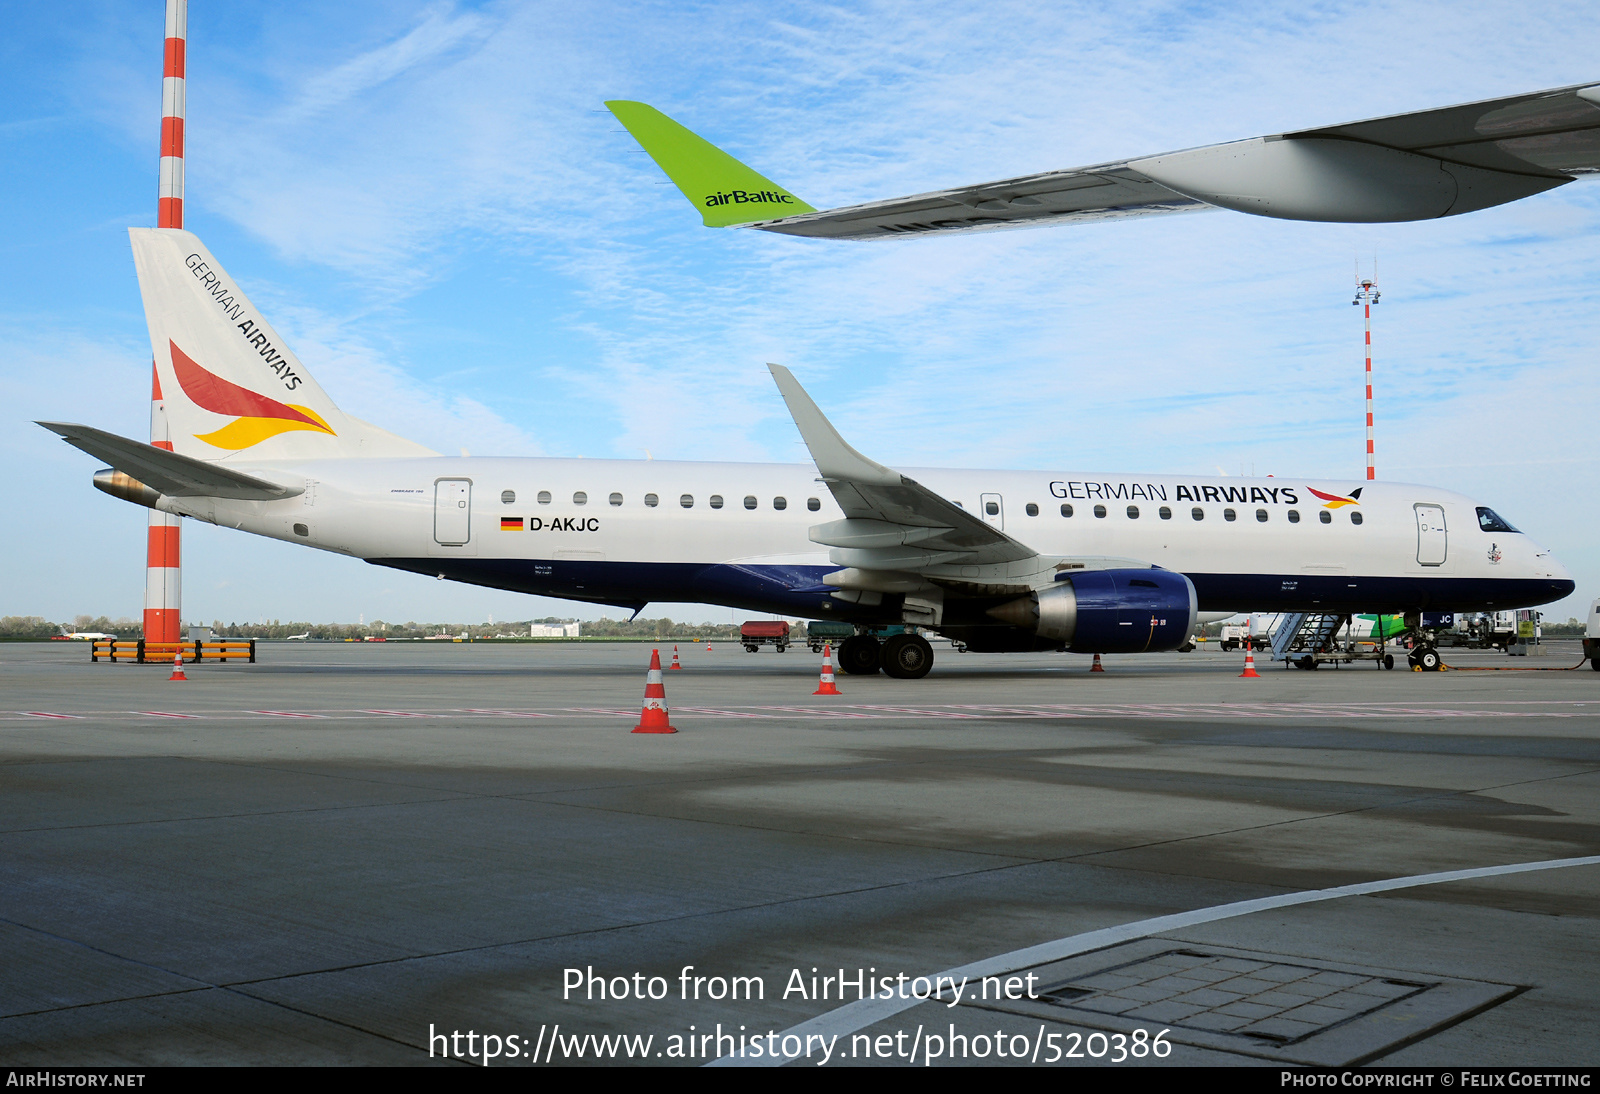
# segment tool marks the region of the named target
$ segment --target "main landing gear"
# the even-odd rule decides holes
[[[871,675],[881,670],[894,679],[918,679],[927,675],[933,665],[933,652],[929,643],[918,634],[897,634],[880,643],[876,637],[869,635],[856,635],[846,639],[840,646],[838,652],[839,667],[843,672],[853,675]]]

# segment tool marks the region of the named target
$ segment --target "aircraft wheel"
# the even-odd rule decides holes
[[[878,672],[882,664],[882,652],[878,639],[867,635],[855,635],[845,639],[839,646],[836,653],[840,670],[845,673],[853,675],[870,675]]]
[[[1437,650],[1431,647],[1425,647],[1417,654],[1417,665],[1425,671],[1438,671],[1443,662]]]
[[[902,634],[893,636],[884,642],[882,650],[882,666],[885,673],[894,679],[920,679],[930,671],[933,661],[933,652],[929,643],[919,635]]]
[[[1600,671],[1600,658],[1593,658],[1591,661],[1591,668],[1597,671]]]

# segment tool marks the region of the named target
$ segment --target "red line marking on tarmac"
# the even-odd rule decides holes
[[[603,715],[627,717],[635,717],[639,715],[639,710],[621,710],[610,708],[563,708],[564,711],[574,713]]]
[[[757,709],[804,714],[822,718],[873,719],[881,718],[882,715],[832,709],[811,708],[795,706],[764,706]]]
[[[82,716],[59,713],[47,712],[21,712],[24,716],[33,717],[55,719],[80,719]]]
[[[880,711],[890,713],[935,717],[965,719],[977,719],[980,715],[951,711],[943,711],[930,709],[902,707],[885,705],[874,705],[862,704],[861,709]]]
[[[554,714],[537,712],[500,709],[483,709],[469,708],[460,712],[474,714],[513,717],[538,718],[554,717]]]
[[[414,711],[387,710],[375,709],[364,709],[356,712],[361,713],[386,716],[419,718],[434,717],[435,715]]]
[[[158,711],[140,711],[136,713],[148,716],[178,719],[193,719],[202,717],[198,715]]]
[[[303,712],[298,712],[271,710],[250,710],[245,713],[277,717],[313,719],[325,719],[326,715]]]
[[[749,713],[716,708],[708,708],[681,706],[676,706],[672,708],[674,712],[681,712],[719,716],[764,719],[774,717],[768,714]]]

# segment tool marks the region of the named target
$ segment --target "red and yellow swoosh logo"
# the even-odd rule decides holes
[[[232,383],[206,370],[169,340],[173,370],[185,394],[199,407],[220,415],[236,415],[235,420],[209,434],[195,436],[206,443],[221,448],[236,450],[247,448],[271,437],[293,430],[310,430],[336,435],[323,419],[308,407],[281,403]]]
[[[1360,489],[1355,490],[1350,496],[1342,496],[1323,492],[1308,486],[1307,490],[1325,503],[1324,508],[1335,509],[1348,505],[1360,505],[1359,499]]]

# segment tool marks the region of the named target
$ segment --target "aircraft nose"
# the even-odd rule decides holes
[[[1572,594],[1576,588],[1576,584],[1567,568],[1547,549],[1538,548],[1535,553],[1535,565],[1538,575],[1549,580],[1553,599],[1560,599]]]

